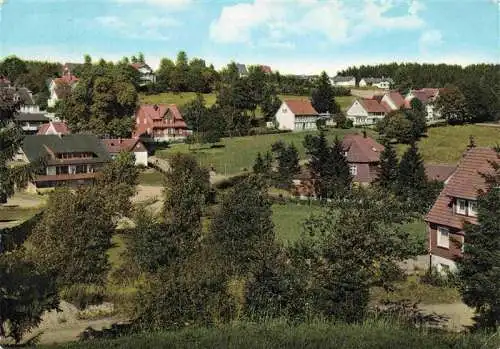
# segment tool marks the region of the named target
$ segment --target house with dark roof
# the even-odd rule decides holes
[[[331,83],[333,86],[346,87],[355,87],[356,85],[356,78],[353,76],[340,76],[338,75],[330,79]]]
[[[380,101],[381,105],[382,103],[386,109],[394,111],[405,107],[405,100],[401,94],[397,91],[391,91],[386,93],[385,93]]]
[[[49,121],[48,123],[41,125],[38,129],[37,135],[66,135],[71,133],[66,123],[65,122],[57,121]]]
[[[405,100],[406,107],[410,109],[411,101],[416,98],[425,106],[427,114],[427,120],[430,121],[435,120],[440,118],[441,116],[439,112],[435,107],[435,103],[440,93],[444,89],[432,88],[424,88],[417,90],[410,90],[408,94],[406,95]]]
[[[129,152],[135,154],[135,165],[148,166],[148,152],[146,148],[142,142],[138,139],[119,139],[102,139],[101,141],[106,148],[110,155],[114,159],[121,152]]]
[[[133,133],[133,137],[147,143],[150,142],[183,141],[191,132],[187,127],[181,113],[175,104],[156,104],[152,105],[148,104],[143,104],[138,107],[135,114],[136,125]]]
[[[25,137],[21,148],[21,152],[16,159],[31,163],[44,159],[45,164],[38,172],[31,185],[36,189],[63,186],[75,186],[84,185],[93,182],[97,174],[102,168],[106,164],[111,161],[111,157],[106,149],[97,137],[93,135],[83,134],[71,134],[67,135],[30,135]]]
[[[343,138],[342,143],[345,153],[346,158],[349,164],[351,174],[353,177],[353,182],[365,185],[369,184],[375,180],[378,176],[380,159],[380,153],[384,150],[384,146],[375,141],[372,137],[368,137],[365,132],[363,135],[357,134],[348,134]]]
[[[285,99],[278,110],[275,115],[275,119],[278,129],[283,130],[301,131],[306,130],[317,130],[317,122],[321,116],[314,108],[309,100],[303,99],[299,100]]]
[[[239,63],[235,63],[240,77],[249,75],[248,74],[248,71],[246,65],[244,64]]]
[[[22,128],[24,134],[29,135],[36,134],[42,125],[49,122],[49,118],[43,113],[31,113],[17,112],[14,117],[14,121]]]
[[[270,66],[266,65],[260,65],[260,67],[262,71],[263,72],[267,74],[271,74],[272,72],[272,70]]]
[[[499,160],[497,154],[493,149],[484,147],[476,147],[470,149],[466,152],[448,181],[425,218],[427,225],[430,258],[431,264],[440,270],[444,267],[453,271],[456,270],[456,258],[461,256],[463,244],[467,244],[467,237],[464,232],[464,223],[477,224],[477,199],[479,191],[484,191],[488,189],[483,174],[493,173],[491,162]]]
[[[0,88],[7,91],[13,95],[14,100],[20,102],[21,105],[19,111],[22,113],[40,113],[40,108],[36,103],[31,91],[27,88],[23,87],[18,87],[10,86],[10,81],[8,85],[1,85],[0,83]]]
[[[389,89],[392,84],[394,84],[394,81],[390,78],[380,77],[382,78],[367,77],[363,77],[359,82],[359,87],[366,87],[371,86],[376,87],[382,89]]]
[[[140,73],[140,81],[139,85],[144,86],[149,84],[156,83],[156,76],[153,70],[148,64],[139,62],[137,63],[133,63],[129,65]]]

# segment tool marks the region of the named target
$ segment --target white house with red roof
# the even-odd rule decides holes
[[[65,122],[55,121],[54,122],[50,121],[49,123],[46,123],[40,126],[37,132],[37,135],[66,135],[71,133],[66,123]]]
[[[143,104],[136,109],[135,118],[136,122],[135,129],[133,132],[133,138],[140,139],[144,142],[150,142],[183,141],[191,132],[188,128],[179,110],[175,104],[156,104],[152,105],[148,104]]]
[[[498,161],[498,155],[493,149],[484,147],[470,148],[464,155],[456,169],[446,183],[443,189],[425,218],[427,225],[430,258],[431,264],[441,270],[444,266],[452,271],[456,270],[456,258],[461,256],[463,251],[462,246],[468,242],[463,229],[465,223],[477,224],[477,199],[479,191],[483,191],[488,189],[483,175],[493,172],[491,162]]]
[[[72,91],[76,86],[79,80],[76,76],[74,76],[70,70],[66,66],[62,77],[49,80],[49,90],[50,96],[47,102],[49,107],[53,108],[59,100],[66,98]]]
[[[113,159],[121,152],[132,152],[135,156],[135,165],[148,166],[148,152],[146,148],[142,142],[138,139],[102,139],[101,141]]]
[[[442,89],[434,88],[423,88],[418,90],[412,90],[406,95],[405,100],[406,107],[410,108],[410,104],[413,99],[416,98],[425,106],[427,114],[427,120],[430,121],[440,118],[440,114],[435,107],[435,103]]]
[[[370,99],[356,99],[346,113],[348,119],[352,120],[354,126],[368,125],[372,125],[376,124],[379,120],[383,119],[387,113],[391,110],[379,102],[376,98]]]
[[[278,129],[283,130],[301,131],[308,130],[317,130],[317,122],[321,116],[314,108],[309,100],[297,100],[285,99],[282,103],[275,115],[275,119]]]
[[[134,63],[130,64],[132,68],[136,69],[140,74],[140,86],[144,86],[151,83],[155,83],[156,81],[156,76],[152,68],[148,65],[146,63],[138,62],[139,63]]]

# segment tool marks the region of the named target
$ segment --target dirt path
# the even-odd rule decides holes
[[[441,315],[447,316],[449,319],[447,324],[450,329],[458,331],[463,330],[468,326],[471,326],[473,323],[474,309],[470,308],[463,303],[459,303],[445,304],[434,304],[420,305],[420,307],[424,312],[428,314],[435,313]]]

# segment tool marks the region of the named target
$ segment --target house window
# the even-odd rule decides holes
[[[287,108],[282,108],[282,112],[285,113],[287,113]]]
[[[477,201],[468,201],[468,215],[473,217],[477,217]]]
[[[456,210],[456,212],[457,214],[466,215],[466,200],[462,199],[457,199]]]
[[[355,176],[356,174],[357,176],[357,166],[352,164],[349,165],[351,175]]]
[[[437,232],[437,246],[440,247],[449,249],[449,230],[446,228],[442,227],[438,227]]]

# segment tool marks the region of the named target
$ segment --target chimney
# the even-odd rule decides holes
[[[153,108],[156,112],[159,108],[157,104],[154,104]]]
[[[366,130],[363,130],[363,138],[367,138],[367,134]]]

